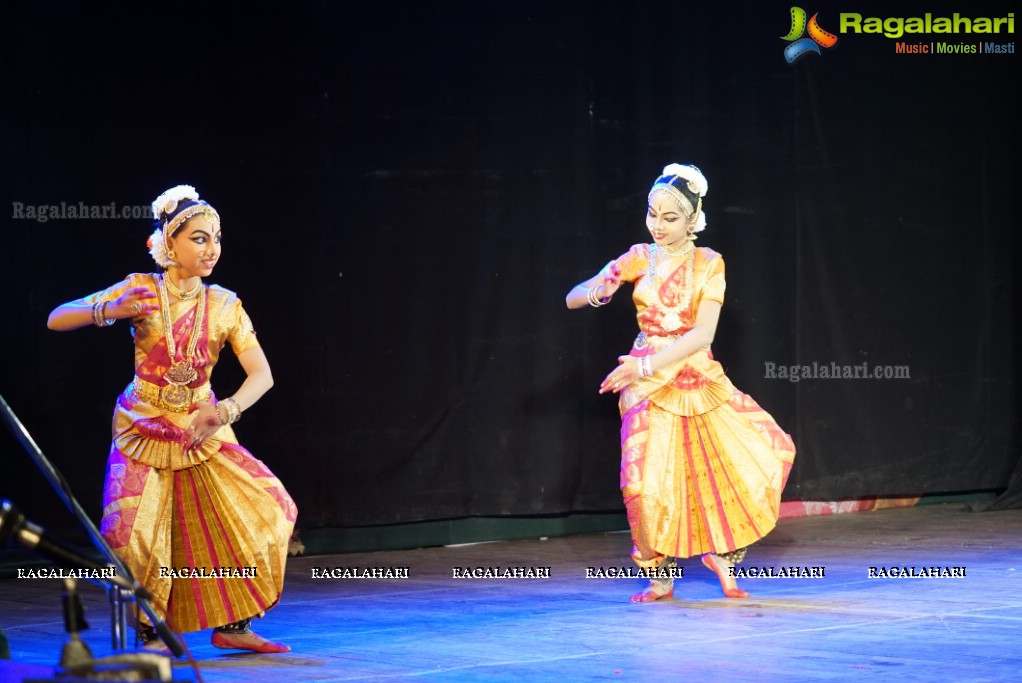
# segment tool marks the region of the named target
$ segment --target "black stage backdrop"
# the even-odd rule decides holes
[[[1016,54],[899,54],[891,37],[840,33],[838,45],[788,65],[783,56],[791,3],[557,2],[515,3],[293,3],[195,6],[5,3],[0,11],[3,242],[0,389],[98,518],[113,399],[131,379],[128,326],[57,334],[44,328],[51,307],[153,266],[143,244],[151,228],[145,220],[29,220],[17,208],[44,205],[145,205],[173,183],[193,183],[223,214],[224,256],[212,280],[241,293],[275,371],[276,387],[238,424],[240,439],[281,477],[299,504],[301,527],[374,525],[484,515],[526,515],[619,510],[617,404],[595,390],[636,334],[627,292],[603,310],[566,311],[562,298],[570,287],[646,236],[643,224],[645,191],[664,163],[696,162],[709,178],[708,227],[699,242],[723,253],[728,265],[728,296],[714,349],[731,377],[794,435],[799,451],[786,499],[1002,489],[1017,457],[1011,245],[1017,222]],[[4,436],[0,491],[42,522],[67,521],[52,493],[13,441]],[[1003,17],[1014,3],[888,3],[848,1],[805,6],[836,34],[840,11],[884,17],[951,14]],[[815,366],[909,366],[907,379],[782,379],[786,370]],[[227,396],[241,379],[237,363],[225,359],[213,382]],[[975,46],[977,36],[947,38]]]

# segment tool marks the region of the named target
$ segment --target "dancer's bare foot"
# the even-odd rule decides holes
[[[211,642],[213,646],[223,649],[236,649],[247,650],[260,653],[283,653],[290,652],[291,648],[283,644],[270,641],[251,631],[243,633],[227,633],[215,630],[212,635]]]
[[[137,632],[137,640],[141,645],[141,650],[146,653],[159,654],[170,657],[172,654],[170,650],[152,627],[140,627],[136,626]]]
[[[157,637],[153,640],[143,643],[141,648],[144,652],[163,655],[170,657],[172,656],[171,651],[161,639]]]
[[[656,581],[651,581],[649,587],[645,590],[639,593],[634,594],[630,597],[632,602],[649,602],[664,598],[668,598],[673,597],[673,584],[664,590]]]
[[[716,574],[726,597],[733,598],[745,598],[749,596],[747,592],[737,587],[737,583],[735,577],[731,575],[729,570],[734,566],[718,555],[711,553],[702,555],[701,560],[704,565]]]

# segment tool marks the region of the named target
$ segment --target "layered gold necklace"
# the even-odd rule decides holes
[[[185,300],[193,298],[201,291],[203,285],[201,279],[199,281],[192,289],[187,292],[184,292],[175,285],[171,279],[164,276],[167,287],[170,292],[181,300]]]
[[[166,403],[174,407],[179,407],[187,403],[191,392],[186,387],[197,378],[198,374],[192,363],[205,313],[207,295],[206,288],[200,283],[184,297],[174,288],[176,296],[180,298],[192,298],[198,295],[195,316],[184,359],[180,361],[175,360],[177,348],[173,328],[173,321],[171,316],[168,290],[172,287],[165,273],[160,278],[158,289],[162,317],[165,333],[167,351],[170,365],[164,377],[168,384],[163,393],[163,398]]]
[[[694,266],[695,244],[690,240],[680,247],[671,248],[656,244],[651,248],[649,272],[658,302],[664,313],[659,325],[667,332],[672,333],[679,329],[683,326],[682,314],[687,310],[691,302]],[[658,267],[660,263],[660,251],[665,258],[678,257],[687,257],[683,266],[682,281],[680,285],[675,288],[675,301],[674,305],[668,305],[664,302],[660,292],[663,283],[658,272]]]
[[[685,255],[694,250],[694,242],[690,239],[680,246],[674,246],[654,244],[655,248],[660,251],[663,251],[665,255],[673,257]]]

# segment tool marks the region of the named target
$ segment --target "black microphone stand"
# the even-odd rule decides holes
[[[97,659],[93,657],[92,652],[81,638],[79,632],[89,627],[84,617],[84,609],[77,590],[77,578],[64,578],[63,606],[65,626],[69,639],[63,646],[56,679],[27,679],[22,683],[41,683],[104,680],[123,680],[164,683],[172,680],[173,673],[170,659],[160,654],[143,652],[125,653]]]
[[[132,575],[126,566],[110,547],[74,497],[66,480],[45,456],[4,398],[0,394],[0,411],[17,438],[72,513],[86,530],[92,542],[120,578],[127,579],[133,587],[137,605],[149,618],[156,632],[174,655],[179,657],[185,654],[184,647],[169,627],[156,612],[147,598],[145,590]],[[111,674],[124,680],[139,680],[139,670],[124,671],[125,676],[119,676],[106,665],[119,669],[132,668],[131,660],[136,659],[140,667],[150,671],[147,667],[153,663],[150,658],[155,657],[165,663],[166,678],[161,671],[159,680],[170,680],[170,660],[162,655],[151,653],[135,653],[118,655],[100,660],[91,660],[91,655],[77,633],[87,627],[82,616],[83,609],[77,595],[75,580],[65,583],[65,622],[71,639],[60,662],[63,668],[65,655],[69,662],[65,671],[71,675],[111,680]],[[114,583],[109,590],[121,592],[122,588]],[[124,605],[111,597],[111,604]],[[58,680],[69,681],[66,677]]]

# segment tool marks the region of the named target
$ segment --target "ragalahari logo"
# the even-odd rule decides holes
[[[821,54],[820,47],[829,48],[833,47],[838,41],[837,36],[821,28],[817,21],[818,12],[809,19],[807,27],[806,12],[800,7],[791,7],[791,28],[788,34],[780,38],[790,43],[784,50],[784,57],[788,63],[792,64],[809,53]],[[808,28],[808,37],[802,37]]]

